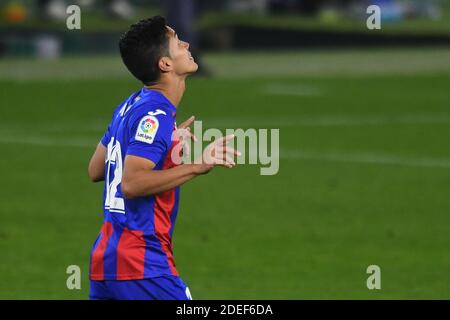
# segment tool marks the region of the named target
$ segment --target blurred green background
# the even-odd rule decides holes
[[[450,214],[450,94],[450,59],[448,6],[446,2],[433,2],[433,15],[400,16],[385,23],[380,31],[365,31],[365,19],[347,15],[339,5],[329,6],[325,0],[321,9],[305,14],[297,6],[284,13],[281,6],[253,14],[254,8],[206,8],[197,20],[201,34],[202,63],[208,67],[209,77],[191,77],[177,116],[179,122],[192,115],[203,121],[204,127],[233,128],[280,128],[280,172],[274,176],[260,176],[258,165],[242,165],[232,170],[219,169],[182,186],[180,211],[173,241],[178,271],[196,299],[450,299]],[[44,29],[56,35],[71,32],[60,28],[61,22],[45,22],[35,16],[20,22],[2,21],[0,40],[4,49],[0,61],[0,175],[2,182],[0,197],[0,299],[88,299],[88,274],[90,249],[102,222],[102,183],[92,185],[87,178],[87,164],[118,103],[141,86],[125,70],[116,52],[92,52],[93,48],[83,42],[83,29],[78,32],[80,47],[71,53],[71,39],[63,40],[60,53],[38,56],[28,34]],[[108,32],[120,32],[141,13],[163,12],[156,1],[152,6],[139,7],[140,2],[132,2],[136,13],[111,24],[94,6],[85,21],[94,21]],[[273,30],[294,29],[302,33],[314,32],[288,42],[260,43],[257,36],[249,49],[244,40],[267,29]],[[370,291],[366,286],[366,267],[374,264],[381,267],[382,289]],[[79,264],[82,272],[82,290],[67,290],[66,267]],[[355,32],[364,34],[362,41],[349,44],[346,39],[354,39]],[[243,34],[232,32],[237,26],[251,36],[237,41]],[[337,31],[344,35],[339,41],[327,42]],[[324,43],[311,43],[318,29]],[[228,41],[211,41],[225,33]]]

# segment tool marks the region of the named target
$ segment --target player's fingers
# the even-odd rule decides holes
[[[183,153],[184,155],[189,156],[190,154],[190,147],[189,143],[185,142],[184,142],[182,147],[183,149]]]
[[[226,155],[225,158],[227,163],[231,163],[234,167],[236,164],[234,160],[233,157],[232,157],[228,155]]]
[[[230,147],[227,147],[219,146],[215,148],[216,153],[219,155],[223,155],[228,154],[232,155],[241,156],[241,152],[237,150]]]
[[[228,154],[232,154],[237,156],[241,156],[241,152],[238,150],[234,149],[230,147],[227,147],[223,150]]]
[[[219,166],[229,168],[233,168],[233,165],[225,163],[225,162],[221,163],[216,163],[215,166]]]
[[[192,116],[189,118],[177,127],[179,128],[183,128],[181,129],[189,127],[195,120],[195,116]]]
[[[177,129],[175,132],[175,139],[181,142],[182,140],[183,142],[189,139],[191,134],[189,130],[184,128],[177,128]]]
[[[198,140],[196,136],[191,132],[191,128],[189,127],[188,126],[186,130],[188,131],[189,136],[191,139],[192,140],[195,142],[199,141]]]
[[[223,166],[228,168],[232,168],[235,164],[231,159],[227,160],[222,159],[218,158],[214,158],[214,165]]]
[[[224,136],[216,140],[215,140],[214,144],[217,146],[221,145],[225,145],[236,136],[233,134],[229,134],[231,135]]]

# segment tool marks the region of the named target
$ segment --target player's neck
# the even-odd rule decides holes
[[[148,88],[152,90],[158,91],[162,93],[177,109],[185,90],[185,78],[178,78],[176,79],[171,79],[171,81],[167,81],[166,79],[161,79],[161,81],[154,85],[146,86]]]

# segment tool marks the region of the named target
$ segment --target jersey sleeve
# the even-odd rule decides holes
[[[108,126],[107,129],[104,134],[100,141],[100,142],[103,146],[107,147],[111,139],[112,134],[111,133],[111,128],[113,125],[114,120],[118,113],[127,102],[127,100],[125,100],[117,107],[113,113],[111,121]]]
[[[147,112],[138,112],[130,117],[129,128],[129,141],[126,154],[142,157],[158,164],[164,155],[169,149],[171,144],[173,128],[174,128],[174,120],[172,116],[166,112],[159,109],[155,112],[154,109],[150,110],[146,109]]]
[[[110,131],[111,127],[111,122],[108,126],[106,131],[100,141],[100,142],[103,146],[107,147],[107,146],[111,139],[111,135]]]

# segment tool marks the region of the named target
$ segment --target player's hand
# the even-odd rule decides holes
[[[187,141],[191,140],[195,142],[199,140],[197,138],[191,131],[191,127],[190,129],[191,124],[195,121],[195,116],[192,116],[178,126],[177,127],[183,152],[186,156],[190,156],[190,145]]]
[[[240,156],[241,154],[239,151],[227,146],[227,144],[236,136],[233,134],[227,136],[219,138],[207,146],[204,151],[202,157],[202,161],[197,161],[194,163],[199,163],[197,169],[197,174],[203,174],[207,173],[211,170],[216,166],[221,166],[231,168],[236,165],[234,161],[234,155]]]

